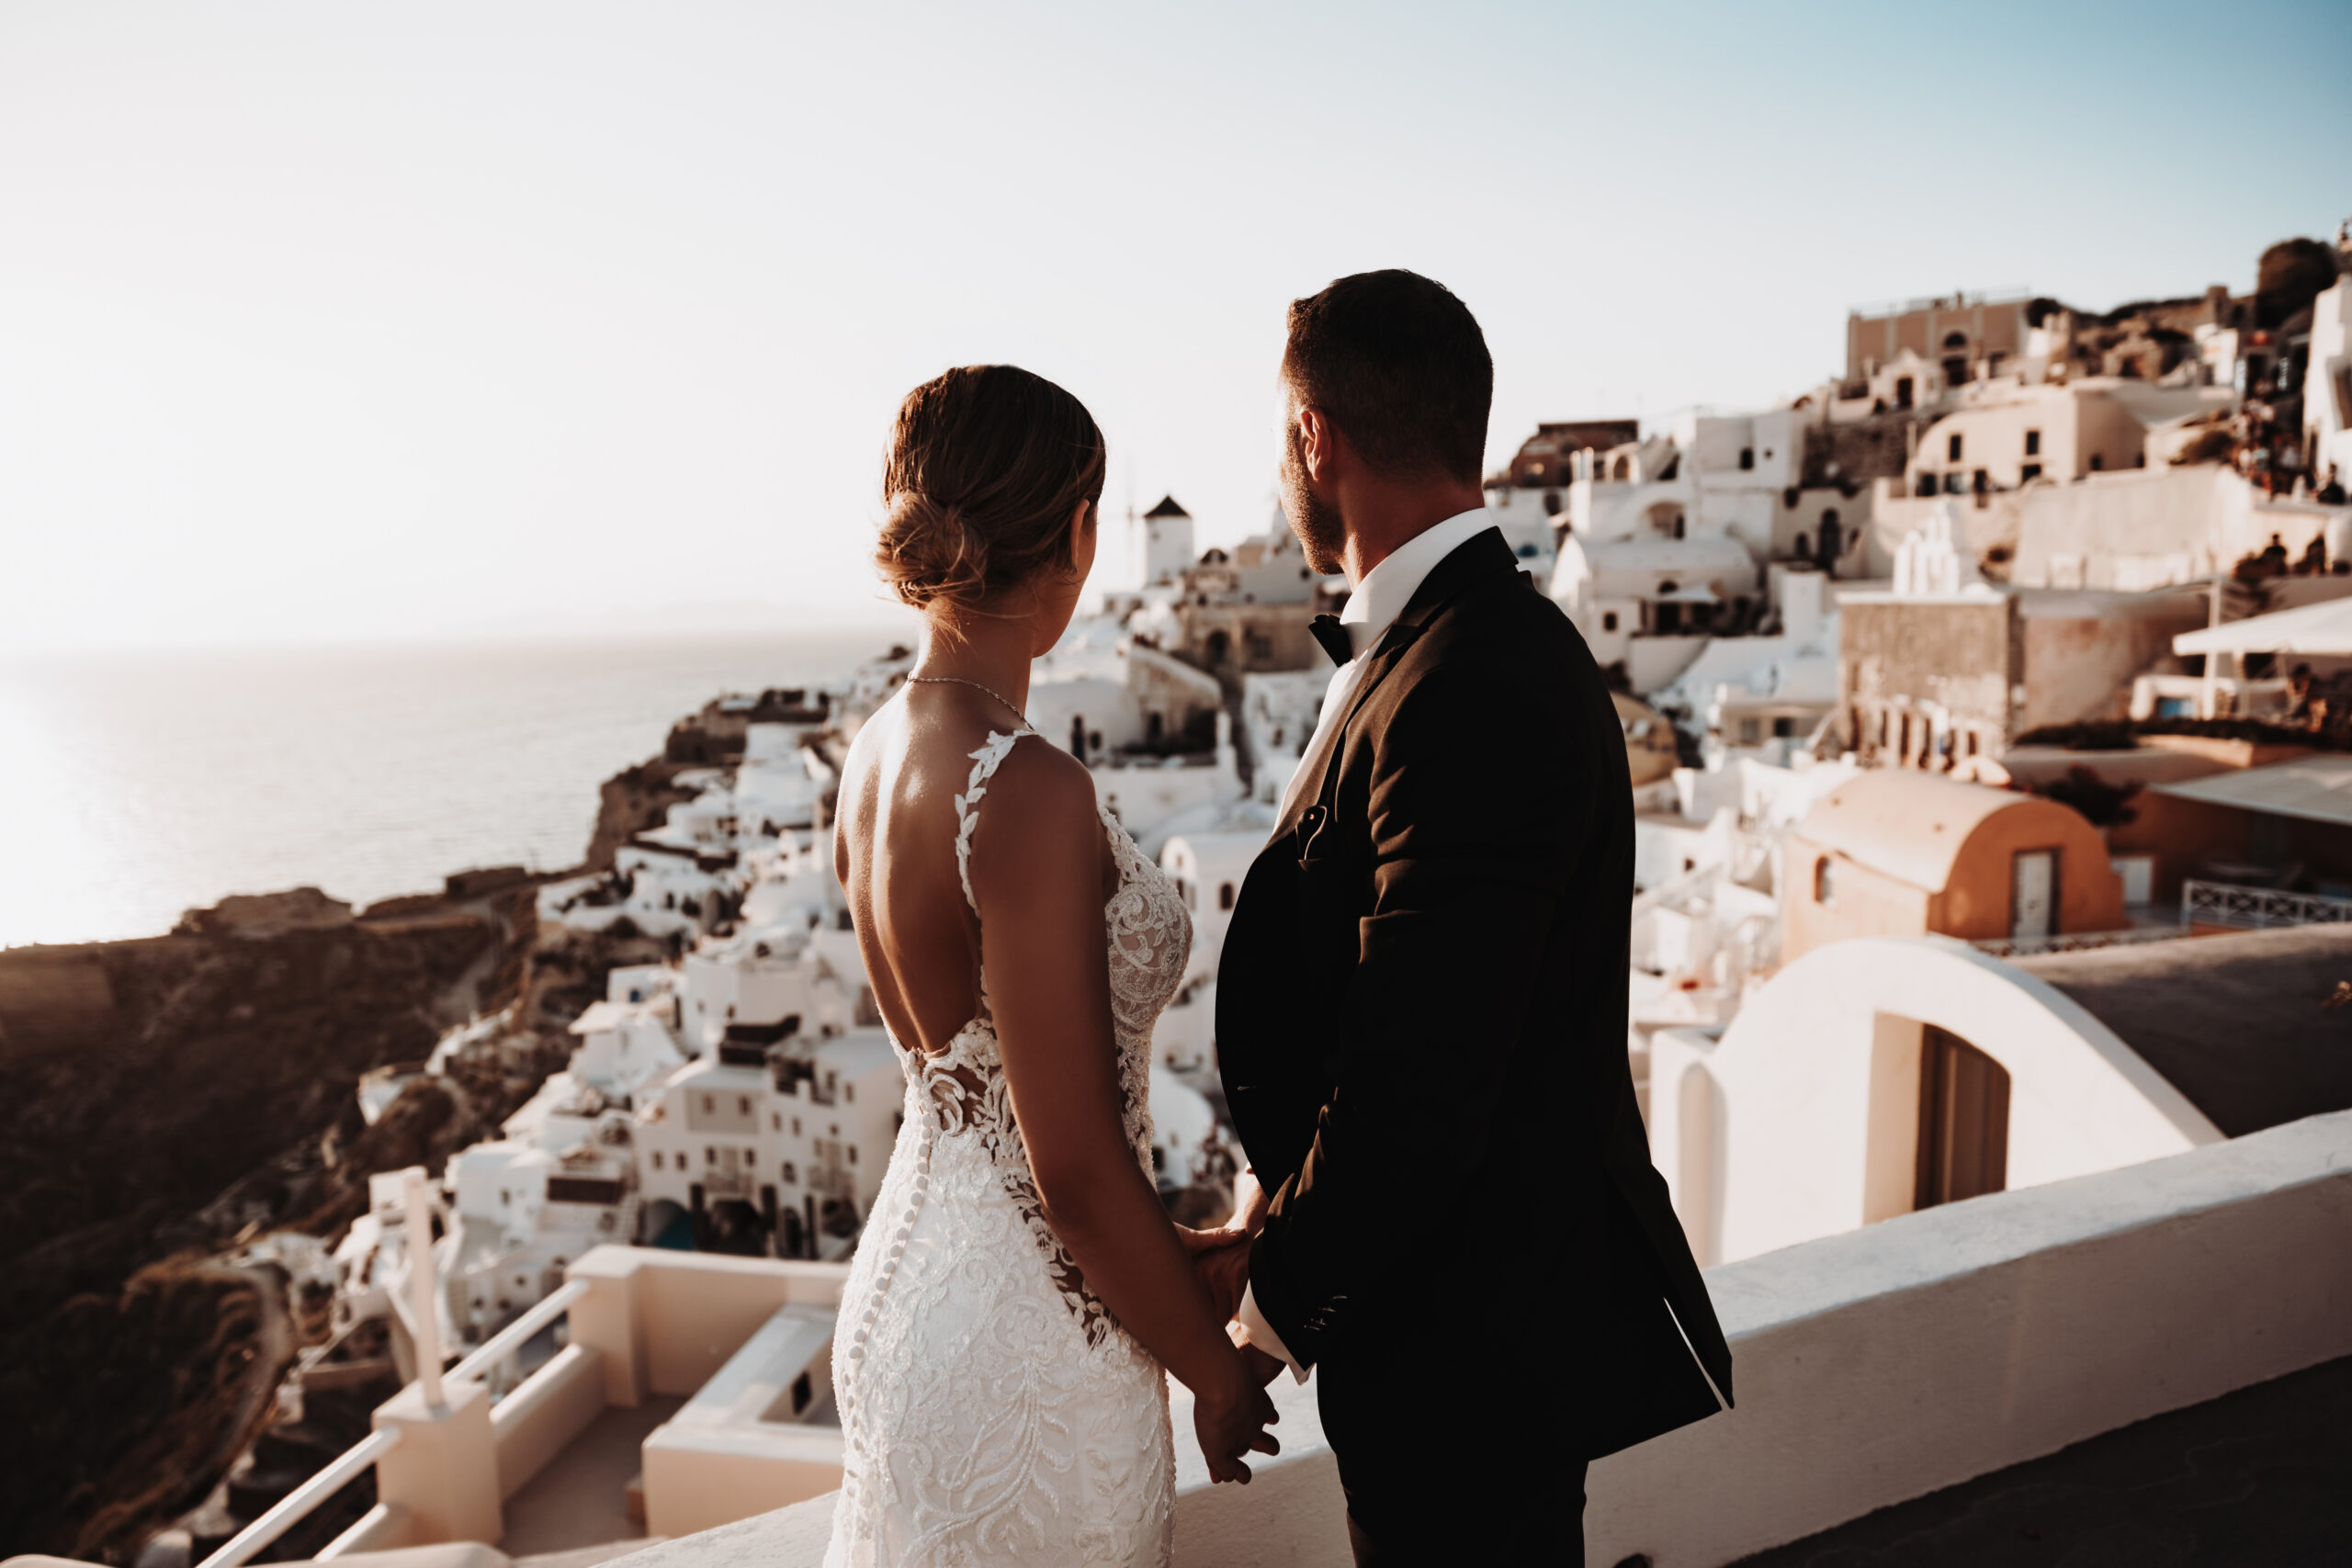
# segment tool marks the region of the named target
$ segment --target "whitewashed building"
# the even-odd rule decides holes
[[[683,1219],[698,1244],[714,1238],[721,1205],[735,1205],[735,1234],[781,1256],[830,1256],[844,1250],[877,1194],[900,1122],[902,1075],[884,1032],[864,1028],[829,1039],[762,1041],[747,1029],[669,1078],[636,1115],[634,1138],[648,1240],[662,1236]]]

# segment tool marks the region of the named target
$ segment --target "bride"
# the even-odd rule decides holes
[[[826,1563],[849,1568],[920,1564],[1159,1564],[1169,1560],[1174,1466],[1163,1368],[1193,1391],[1195,1431],[1215,1480],[1247,1480],[1246,1452],[1275,1452],[1272,1405],[1222,1327],[1233,1303],[1212,1301],[1192,1257],[1244,1241],[1239,1230],[1192,1233],[1168,1220],[1150,1179],[1148,1077],[1152,1025],[1185,971],[1190,920],[1172,886],[1103,811],[1085,766],[1029,728],[1023,713],[1030,666],[1067,628],[1096,549],[1105,446],[1090,413],[1063,389],[1014,367],[956,368],[915,389],[899,408],[884,477],[888,513],[876,558],[885,581],[926,618],[921,654],[906,685],[857,732],[842,779],[835,854],[875,993],[907,1078],[903,1127],[845,1285],[834,1345],[835,1384],[845,1439],[844,1476]]]

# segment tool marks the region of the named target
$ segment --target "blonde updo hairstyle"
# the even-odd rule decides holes
[[[875,555],[880,575],[900,600],[920,609],[941,600],[978,608],[1050,570],[1072,570],[1071,518],[1080,503],[1099,504],[1107,468],[1106,445],[1082,403],[1057,385],[1014,366],[992,365],[956,367],[912,390],[897,413],[882,487],[888,511]]]

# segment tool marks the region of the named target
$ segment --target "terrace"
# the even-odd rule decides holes
[[[1589,1562],[1694,1568],[1744,1562],[1979,1562],[1998,1540],[2017,1561],[2056,1561],[2071,1544],[2154,1540],[2165,1561],[2184,1533],[2257,1530],[2271,1562],[2309,1561],[2342,1534],[2352,1477],[2344,1417],[2352,1385],[2352,1111],[2324,1114],[2135,1166],[1955,1202],[1712,1269],[1707,1277],[1739,1363],[1739,1408],[1595,1464],[1585,1521]],[[582,1258],[559,1296],[449,1373],[437,1405],[413,1384],[379,1412],[377,1433],[273,1513],[296,1515],[373,1465],[379,1506],[322,1556],[356,1562],[390,1548],[445,1542],[472,1568],[564,1548],[569,1567],[626,1553],[629,1568],[713,1568],[752,1560],[779,1568],[820,1562],[832,1508],[822,1422],[823,1390],[795,1373],[821,1368],[822,1310],[839,1292],[840,1267],[611,1247]],[[1276,1383],[1284,1450],[1247,1488],[1211,1488],[1196,1454],[1179,1454],[1178,1563],[1345,1563],[1335,1469],[1306,1389]],[[556,1314],[570,1319],[565,1348],[493,1405],[481,1377]],[[635,1440],[652,1544],[579,1539],[616,1521]],[[232,1568],[266,1546],[266,1517],[209,1563]]]

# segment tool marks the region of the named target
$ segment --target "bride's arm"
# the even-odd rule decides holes
[[[970,874],[981,918],[983,965],[1008,1089],[1048,1222],[1105,1307],[1194,1394],[1196,1428],[1215,1479],[1247,1480],[1246,1451],[1277,1450],[1262,1427],[1275,1419],[1272,1407],[1227,1336],[1163,1207],[1125,1138],[1111,1018],[1102,892],[1104,840],[1091,779],[1080,763],[1046,746],[1017,747],[996,774],[974,839]]]

